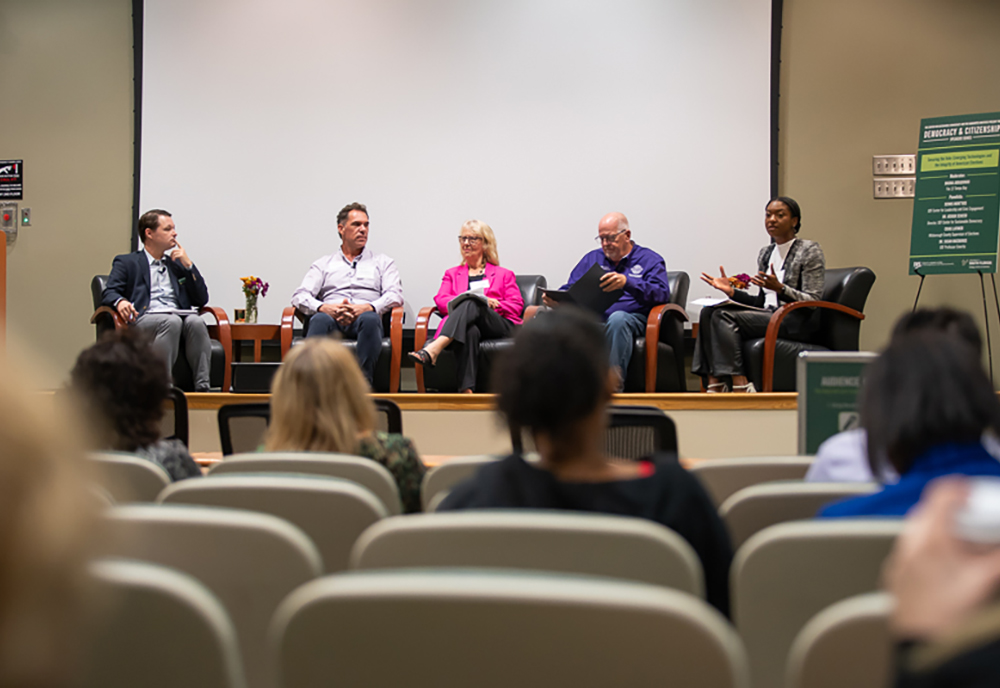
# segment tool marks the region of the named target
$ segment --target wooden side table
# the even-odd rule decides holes
[[[253,324],[230,322],[231,336],[235,348],[236,342],[245,341],[254,341],[254,362],[261,362],[262,341],[276,341],[280,339],[281,325],[265,324]],[[210,335],[216,326],[209,326]],[[235,350],[233,356],[234,360],[236,356]]]

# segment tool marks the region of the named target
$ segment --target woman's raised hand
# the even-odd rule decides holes
[[[783,290],[784,286],[777,277],[772,266],[771,274],[761,271],[755,276],[751,278],[751,283],[762,288],[768,289],[779,293]]]
[[[724,269],[721,265],[719,269],[721,277],[715,277],[703,272],[701,276],[702,281],[731,297],[734,292],[734,288],[725,273]]]

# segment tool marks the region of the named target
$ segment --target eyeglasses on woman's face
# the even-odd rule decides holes
[[[476,236],[468,236],[460,235],[458,238],[460,244],[468,244],[473,245],[477,244],[482,241],[482,237]]]

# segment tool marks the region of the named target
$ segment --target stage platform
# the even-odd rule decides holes
[[[753,394],[619,394],[612,403],[623,405],[648,405],[663,409],[677,424],[681,456],[688,458],[712,458],[795,454],[797,438],[797,395],[793,393]],[[494,396],[487,394],[374,394],[373,396],[393,400],[402,409],[404,433],[413,439],[422,456],[433,464],[452,456],[507,453],[510,449],[509,435],[496,417]],[[227,404],[268,402],[270,394],[200,394],[187,394],[190,420],[190,449],[204,459],[220,455],[217,419],[218,407]]]

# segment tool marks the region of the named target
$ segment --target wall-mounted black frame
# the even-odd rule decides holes
[[[131,245],[133,250],[138,250],[139,242],[137,224],[140,213],[139,207],[141,176],[141,142],[143,78],[143,50],[144,0],[132,0],[133,46],[133,84],[134,92],[133,99],[134,135],[133,148],[134,152],[133,165],[133,193],[131,235]]]

